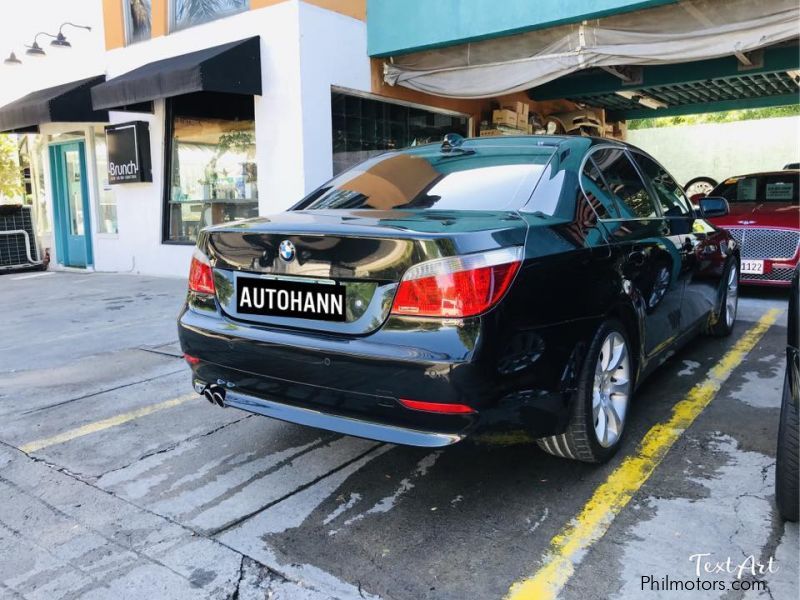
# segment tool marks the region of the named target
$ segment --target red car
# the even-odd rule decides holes
[[[708,219],[715,225],[728,230],[739,244],[741,251],[741,283],[745,284],[790,287],[793,271],[800,258],[800,207],[798,203],[798,189],[800,185],[800,170],[793,169],[731,177],[721,183],[709,193],[707,197],[723,197],[729,202],[730,213],[723,217]]]

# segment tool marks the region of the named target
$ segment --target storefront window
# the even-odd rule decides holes
[[[170,128],[168,142],[170,148],[169,181],[167,208],[168,221],[164,240],[183,242],[194,242],[200,229],[209,225],[258,216],[258,198],[255,156],[255,126],[252,96],[209,93],[205,92],[178,97],[168,100]]]
[[[337,92],[332,92],[333,173],[336,175],[356,164],[385,151],[441,140],[446,133],[457,133],[464,136],[468,136],[469,122],[467,117],[454,115]]]
[[[178,30],[197,25],[247,10],[250,0],[171,0],[172,30]]]
[[[35,134],[20,135],[19,142],[19,159],[22,172],[22,181],[24,189],[24,202],[32,206],[36,234],[40,235],[50,233],[52,229],[48,216],[47,203],[43,162],[46,150],[42,136]]]
[[[151,39],[151,19],[152,15],[151,4],[151,0],[123,0],[125,4],[126,35],[128,44]]]
[[[98,190],[98,233],[118,234],[116,199],[109,181],[107,150],[105,131],[103,127],[94,127],[95,153]]]

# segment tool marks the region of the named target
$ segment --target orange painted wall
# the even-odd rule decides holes
[[[105,37],[105,48],[109,50],[125,46],[124,8],[127,4],[122,0],[102,0]],[[366,0],[302,0],[308,3],[354,18],[364,21],[366,20]],[[152,0],[151,33],[152,37],[167,35],[169,30],[168,15],[168,6],[169,0]],[[250,0],[250,8],[253,10],[277,4],[288,0]]]
[[[361,20],[366,20],[366,0],[302,0],[310,4],[315,5],[328,10]],[[250,0],[250,10],[267,7],[287,0]]]
[[[125,46],[125,21],[124,11],[127,7],[127,1],[121,0],[102,0],[105,38],[105,48],[109,50]],[[151,0],[151,37],[165,36],[168,32],[168,0]]]
[[[168,31],[168,0],[152,0],[151,5],[151,37],[157,37],[167,35]]]
[[[107,50],[123,47],[125,43],[124,21],[123,14],[123,3],[119,0],[102,0],[104,25],[105,45]]]

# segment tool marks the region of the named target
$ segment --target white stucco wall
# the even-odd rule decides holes
[[[332,176],[332,142],[331,87],[338,87],[368,92],[371,88],[370,75],[370,65],[367,53],[366,26],[363,22],[301,2],[299,6],[300,28],[301,88],[300,93],[303,140],[304,171],[303,176],[305,192],[311,191]]]
[[[370,84],[369,62],[366,51],[366,26],[363,22],[295,0],[247,12],[106,53],[109,79],[150,62],[257,35],[261,38],[262,95],[254,98],[259,196],[259,213],[263,215],[277,213],[297,202],[303,195],[329,178],[332,172],[331,85],[368,91]],[[115,185],[119,233],[115,236],[95,235],[95,269],[102,271],[130,271],[158,275],[186,275],[193,247],[162,243],[164,164],[164,101],[156,101],[153,115],[113,112],[110,117],[113,123],[141,119],[149,122],[153,176],[152,183]]]
[[[755,172],[780,169],[787,163],[800,161],[800,116],[721,123],[714,123],[633,130],[628,131],[626,141],[647,151],[662,163],[682,186],[696,176],[708,176],[720,181],[731,176]]]

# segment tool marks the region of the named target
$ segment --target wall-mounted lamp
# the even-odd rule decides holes
[[[21,65],[22,61],[18,59],[14,52],[12,51],[8,57],[4,60],[4,64],[7,65],[12,66]]]
[[[60,27],[57,35],[54,40],[51,41],[50,46],[58,48],[70,48],[71,44],[66,38],[62,32],[62,31],[65,26],[69,26],[86,30],[91,31],[91,26],[85,26],[79,25],[69,22],[64,22]]]
[[[34,37],[33,42],[30,46],[26,46],[25,54],[28,56],[41,58],[46,56],[46,52],[38,43],[38,39],[41,35],[53,38],[49,45],[54,48],[71,48],[71,44],[63,33],[63,27],[68,26],[91,31],[91,27],[76,24],[69,22],[65,22],[60,25],[57,35],[50,34],[46,32],[38,32]],[[18,59],[13,50],[10,55],[3,61],[5,65],[15,66],[23,63]]]
[[[47,56],[44,50],[38,43],[38,38],[42,35],[54,38],[57,37],[46,32],[40,32],[35,35],[32,45],[27,46],[26,55],[39,58]]]

